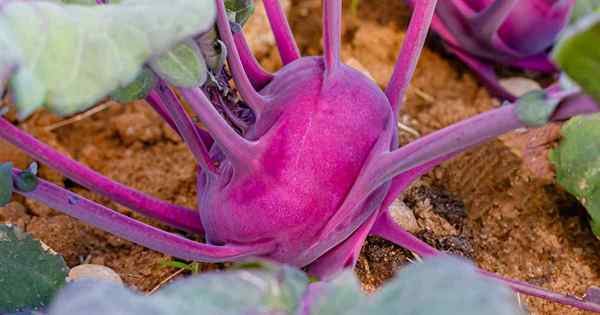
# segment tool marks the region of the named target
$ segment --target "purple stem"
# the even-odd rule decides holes
[[[244,35],[241,31],[234,34],[234,39],[235,43],[240,55],[241,62],[246,73],[254,88],[258,90],[262,89],[266,85],[272,80],[273,76],[272,74],[265,71],[263,67],[261,66],[252,53],[250,48]]]
[[[173,233],[169,233],[138,221],[87,199],[46,181],[40,179],[37,188],[32,192],[28,193],[16,191],[26,197],[38,201],[103,230],[143,246],[180,259],[196,261],[213,262],[219,262],[235,260],[239,260],[245,257],[265,254],[272,250],[272,244],[258,244],[246,246],[229,245],[223,246],[216,246],[195,242]],[[18,174],[18,170],[14,169],[13,174]]]
[[[514,105],[505,105],[499,108],[478,115],[430,134],[392,152],[384,154],[375,164],[369,175],[372,179],[372,184],[376,187],[396,176],[406,171],[440,157],[462,151],[517,128],[525,127],[516,114]],[[600,111],[600,109],[591,98],[582,95],[569,99],[561,104],[552,116],[552,121],[563,120],[576,115],[587,114]]]
[[[393,221],[388,212],[384,212],[370,232],[374,235],[381,237],[397,244],[422,256],[432,256],[442,254],[437,250],[403,229]],[[600,312],[600,305],[593,303],[583,301],[574,297],[545,290],[522,281],[507,279],[499,275],[486,271],[478,271],[485,276],[493,278],[501,283],[510,287],[514,290],[521,293],[545,299],[562,304],[572,306],[584,310],[595,312]]]
[[[217,0],[217,23],[220,36],[227,48],[228,53],[227,60],[228,58],[230,68],[237,87],[242,98],[255,113],[260,116],[266,106],[266,99],[258,93],[254,88],[248,76],[244,70],[232,33],[229,20],[225,10],[224,0]]]
[[[325,66],[326,74],[332,74],[340,64],[340,53],[341,31],[342,5],[342,0],[323,0],[323,31]]]
[[[386,89],[386,94],[392,107],[393,112],[397,114],[400,110],[403,102],[403,98],[409,85],[414,72],[416,68],[417,62],[423,48],[435,10],[437,0],[424,0],[416,2],[407,32],[404,38],[402,46],[390,81]]]
[[[133,210],[143,215],[153,218],[177,228],[192,232],[200,233],[204,231],[198,213],[191,209],[171,204],[147,195],[108,178],[98,173],[76,161],[65,156],[34,138],[20,129],[14,126],[4,118],[0,118],[0,137],[18,147],[37,160],[51,167],[64,174],[69,178],[83,186]]]
[[[518,0],[495,0],[495,1],[475,16],[473,18],[471,22],[471,29],[474,30],[478,37],[487,42],[491,41],[491,40],[494,35],[502,25],[516,4]]]
[[[146,101],[165,122],[181,137],[181,133],[178,129],[172,117],[168,113],[159,95],[156,91],[152,90],[145,99]]]
[[[257,147],[254,142],[250,142],[239,135],[234,130],[217,111],[201,89],[196,88],[194,89],[182,89],[181,91],[184,97],[194,111],[205,125],[217,144],[225,154],[236,166],[243,165],[247,165],[256,157]]]
[[[300,58],[300,52],[294,38],[290,27],[282,7],[278,0],[263,0],[264,7],[275,38],[276,42],[281,58],[283,64],[286,65]]]
[[[151,95],[155,94],[161,99],[165,109],[173,120],[185,143],[187,144],[199,165],[205,170],[214,174],[218,172],[214,162],[210,157],[207,147],[203,141],[198,131],[198,129],[193,123],[174,93],[164,81],[159,80],[156,87],[151,91]]]
[[[456,55],[461,60],[478,76],[485,86],[489,89],[491,93],[502,99],[511,102],[516,101],[517,97],[501,86],[492,65],[464,51],[449,44],[446,45],[448,51]]]

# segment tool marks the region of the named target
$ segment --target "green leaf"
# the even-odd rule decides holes
[[[399,314],[401,309],[401,314],[422,315],[438,314],[451,315],[525,315],[512,291],[493,280],[482,277],[471,263],[459,258],[447,256],[436,258],[430,258],[421,263],[412,264],[402,269],[394,279],[386,284],[370,298],[368,303],[354,309],[348,315],[371,314]]]
[[[573,80],[582,87],[584,91],[596,100],[596,102],[600,102],[600,81],[597,76],[600,72],[600,40],[600,12],[587,16],[579,20],[574,24],[568,27],[554,49],[552,56],[563,71]]]
[[[511,290],[494,281],[483,278],[471,264],[460,259],[447,256],[440,256],[403,268],[398,275],[373,296],[367,296],[361,291],[359,282],[351,270],[347,270],[331,282],[320,282],[309,285],[307,277],[299,270],[284,266],[268,265],[263,269],[231,270],[198,275],[174,282],[151,296],[142,296],[117,285],[97,282],[77,282],[68,286],[54,302],[48,315],[97,315],[110,314],[133,315],[163,315],[196,314],[227,315],[253,314],[260,315],[280,315],[305,314],[299,311],[309,309],[311,315],[413,314],[418,315],[442,314],[447,315],[518,315],[523,314]]]
[[[273,269],[257,269],[207,273],[189,277],[171,284],[150,296],[142,296],[123,287],[105,282],[79,281],[69,285],[58,297],[50,308],[49,315],[73,315],[77,314],[98,315],[111,314],[134,315],[144,315],[149,314],[160,315],[199,314],[223,315],[228,314],[293,314],[307,285],[307,278],[301,271],[283,266],[273,266]]]
[[[137,77],[145,62],[166,52],[184,40],[208,30],[214,25],[216,10],[214,0],[175,0],[171,1],[125,0],[117,4],[94,6],[70,5],[51,2],[11,0],[3,3],[0,15],[0,71],[19,66],[11,79],[11,86],[20,117],[24,117],[44,105],[55,113],[66,115],[87,109],[107,94],[130,83]]]
[[[559,184],[576,197],[586,208],[591,218],[591,223],[592,229],[596,236],[600,237],[600,117],[599,113],[591,115],[575,117],[565,123],[561,130],[563,137],[558,147],[550,152],[550,160],[553,164],[556,170],[556,178]]]
[[[68,270],[63,258],[54,253],[44,245],[16,227],[2,224],[0,228],[0,273],[0,313],[18,311],[46,306],[65,283]]]
[[[24,171],[20,173],[14,179],[14,183],[17,189],[23,192],[30,192],[34,191],[37,187],[38,183],[38,179],[36,175],[31,172],[28,171]]]
[[[157,82],[156,76],[152,72],[150,69],[144,68],[139,74],[135,80],[126,86],[119,88],[111,93],[110,97],[115,100],[122,103],[126,103],[145,98],[154,87]]]
[[[519,118],[526,126],[535,127],[539,127],[547,124],[560,102],[558,99],[551,98],[545,90],[537,90],[528,93],[520,97],[515,103],[516,109],[516,113]]]
[[[206,81],[208,74],[207,66],[205,60],[196,42],[188,41],[178,45],[173,49],[150,62],[150,66],[158,75],[169,83],[177,87],[190,88],[201,86]]]
[[[597,10],[600,6],[600,0],[576,0],[571,16],[571,22],[569,23],[574,23],[585,16],[592,13]]]
[[[7,205],[11,201],[12,197],[13,187],[13,179],[12,174],[13,164],[9,162],[7,163],[0,164],[0,207]]]
[[[311,315],[323,315],[336,314],[340,313],[342,309],[346,309],[350,310],[355,308],[366,302],[366,298],[360,289],[360,284],[353,272],[354,271],[348,270],[343,272],[331,282],[321,285],[319,294],[311,308]]]
[[[242,26],[247,22],[254,12],[255,8],[253,0],[225,0],[225,6],[229,19],[233,22]]]

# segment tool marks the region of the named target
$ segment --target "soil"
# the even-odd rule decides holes
[[[545,155],[556,136],[557,125],[536,130],[519,130],[470,151],[436,169],[412,185],[402,198],[415,216],[417,235],[434,246],[471,259],[481,267],[510,277],[528,281],[549,289],[581,296],[589,286],[600,286],[600,243],[590,231],[583,210],[576,201],[554,184]],[[142,101],[124,105],[108,101],[100,112],[63,126],[55,125],[62,120],[43,111],[19,125],[43,141],[113,179],[174,203],[191,207],[195,204],[195,166],[191,155],[175,133]],[[71,267],[86,262],[105,265],[115,270],[127,284],[147,292],[156,287],[177,270],[162,265],[170,258],[93,228],[40,204],[18,197],[8,206],[0,209],[0,221],[18,224],[62,255]],[[406,98],[401,122],[408,127],[400,130],[401,143],[406,143],[416,138],[415,132],[423,135],[499,105],[477,82],[475,77],[451,56],[446,54],[436,38],[432,35],[422,56]],[[380,86],[384,87],[391,73],[410,14],[400,0],[362,1],[357,17],[345,8],[343,58],[346,62],[369,73]],[[420,259],[409,252],[381,239],[370,237],[363,249],[356,271],[366,291],[373,291],[393,275],[402,265]],[[321,50],[320,0],[293,0],[290,21],[303,55],[319,54]],[[246,30],[257,56],[267,69],[276,70],[281,64],[260,8]],[[88,192],[47,167],[41,166],[41,176],[136,218],[132,212],[105,199]],[[533,314],[585,314],[580,311],[525,296],[523,301]],[[0,161],[11,160],[19,167],[26,167],[31,160],[11,145],[0,142]],[[219,264],[201,264],[200,271],[224,268]],[[146,222],[157,223],[138,217]]]

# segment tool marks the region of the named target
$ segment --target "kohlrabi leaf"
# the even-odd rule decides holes
[[[179,44],[173,49],[151,61],[150,65],[155,72],[162,78],[172,85],[179,87],[188,88],[197,87],[201,85],[206,81],[208,74],[208,69],[204,58],[196,42],[190,40]]]
[[[110,94],[111,98],[119,102],[124,103],[130,102],[141,99],[145,98],[154,87],[157,81],[157,79],[153,72],[147,68],[144,68],[139,74],[134,81],[129,84],[114,91]]]
[[[344,310],[351,310],[358,307],[362,304],[366,303],[366,297],[361,291],[359,282],[352,270],[347,270],[342,273],[336,278],[330,282],[322,284],[319,289],[317,296],[310,307],[311,310],[310,315],[323,315],[338,314]]]
[[[473,265],[461,259],[447,256],[428,259],[421,263],[412,264],[404,268],[391,280],[374,294],[367,297],[361,292],[359,283],[351,271],[344,273],[333,282],[324,284],[319,289],[318,296],[311,306],[311,315],[321,315],[342,314],[351,315],[374,314],[400,314],[423,315],[435,314],[454,315],[477,315],[481,314],[496,315],[517,315],[524,314],[511,290],[491,280],[483,278],[476,270]]]
[[[68,269],[63,259],[40,242],[36,240],[15,226],[0,224],[0,313],[34,309],[46,306],[65,283],[68,272]]]
[[[480,275],[472,264],[457,258],[447,256],[445,257],[429,259],[422,263],[415,263],[403,268],[394,279],[386,284],[369,299],[368,303],[353,310],[350,314],[400,314],[423,315],[435,314],[454,315],[520,315],[525,313],[518,303],[516,297],[510,289]]]
[[[596,236],[600,237],[600,114],[594,114],[592,115],[575,117],[565,123],[561,130],[563,139],[560,142],[559,146],[550,153],[550,160],[554,165],[556,172],[556,177],[559,184],[576,197],[586,208],[591,218],[591,227]]]
[[[553,53],[553,58],[564,72],[579,85],[583,88],[583,90],[598,102],[600,102],[600,80],[597,79],[600,72],[600,40],[600,12],[597,13],[586,16],[567,28],[560,40],[555,47]]]
[[[230,20],[238,25],[243,26],[252,15],[255,9],[254,2],[253,0],[225,0],[225,7]]]
[[[537,90],[528,93],[520,97],[515,103],[516,109],[516,113],[520,120],[526,125],[532,127],[539,127],[545,125],[550,119],[555,110],[559,104],[560,100],[550,97],[546,91],[542,90]]]
[[[216,11],[214,0],[175,0],[171,1],[125,0],[117,4],[94,6],[71,5],[52,2],[11,0],[3,2],[0,11],[0,72],[18,66],[12,76],[11,87],[20,116],[24,117],[43,105],[57,113],[64,115],[87,109],[111,91],[128,84],[136,78],[145,62],[168,51],[181,41],[208,30],[213,26]]]
[[[592,13],[597,10],[600,6],[600,0],[576,0],[571,16],[571,23],[574,23],[585,16]]]
[[[202,274],[178,281],[160,290],[151,296],[143,296],[121,286],[108,283],[81,281],[69,285],[59,295],[50,308],[49,315],[77,315],[81,314],[98,315],[110,314],[133,315],[168,315],[191,314],[231,315],[238,314],[294,314],[302,295],[308,284],[307,278],[301,271],[286,267],[273,267],[269,269],[240,270]]]
[[[19,191],[26,192],[30,192],[34,191],[37,187],[38,183],[38,179],[36,175],[37,171],[37,164],[32,162],[32,165],[27,169],[21,172],[16,176],[14,178],[14,184]]]
[[[12,197],[13,187],[13,179],[12,174],[13,164],[9,162],[5,163],[0,163],[0,207],[7,205],[11,201]]]

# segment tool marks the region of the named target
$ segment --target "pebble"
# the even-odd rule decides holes
[[[542,88],[539,83],[533,80],[527,78],[521,77],[512,77],[499,80],[500,85],[513,95],[519,97],[532,91],[537,90],[541,90]]]
[[[68,277],[68,281],[74,281],[86,279],[90,279],[102,281],[107,281],[119,284],[123,284],[123,282],[119,275],[113,270],[105,266],[93,264],[83,264],[75,267],[70,270]]]
[[[413,212],[404,202],[397,198],[392,204],[389,209],[391,216],[397,224],[407,231],[412,233],[416,233],[421,230],[419,226],[415,216]]]

